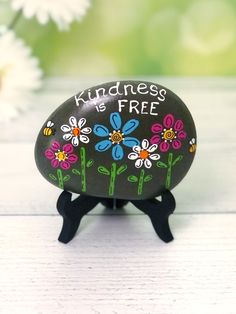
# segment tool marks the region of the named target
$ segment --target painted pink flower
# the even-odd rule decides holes
[[[151,144],[158,144],[161,152],[167,152],[172,145],[172,148],[176,150],[180,148],[182,144],[181,141],[185,139],[186,137],[186,133],[183,129],[184,125],[182,120],[177,120],[175,121],[174,117],[172,114],[168,114],[163,118],[163,122],[162,124],[158,123],[156,123],[151,126],[151,130],[154,134],[151,138],[150,140]]]
[[[60,166],[62,169],[67,170],[69,169],[71,164],[75,163],[78,159],[78,157],[74,154],[73,153],[73,146],[70,144],[65,144],[62,148],[61,150],[60,145],[57,141],[53,141],[51,144],[49,149],[45,150],[45,157],[50,160],[51,160],[51,165],[53,168],[57,168]]]

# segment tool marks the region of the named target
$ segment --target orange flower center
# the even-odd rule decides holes
[[[142,159],[146,159],[149,155],[149,154],[146,150],[142,150],[141,152],[140,150],[139,157]]]
[[[73,128],[72,131],[73,136],[74,136],[76,137],[80,135],[80,128]]]
[[[164,131],[163,135],[163,139],[168,140],[173,140],[175,137],[175,133],[172,129],[168,129]]]
[[[115,143],[119,144],[123,139],[123,137],[120,131],[113,131],[113,133],[112,133],[110,138],[109,139],[114,143]]]
[[[59,152],[55,153],[56,159],[60,161],[65,161],[67,158],[67,154],[64,153],[64,151],[57,151]]]

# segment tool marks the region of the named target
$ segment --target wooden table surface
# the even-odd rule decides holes
[[[65,79],[51,79],[47,81],[43,90],[34,97],[31,109],[17,120],[0,125],[0,182],[1,186],[0,209],[0,314],[23,313],[106,314],[110,313],[127,314],[162,314],[203,313],[236,314],[236,130],[236,79],[210,78],[145,78],[164,85],[176,92],[186,103],[193,115],[198,131],[198,152],[193,166],[183,182],[173,190],[177,203],[176,213],[170,217],[170,225],[176,240],[168,244],[161,242],[155,233],[148,218],[129,204],[125,210],[112,212],[99,206],[83,219],[77,236],[69,244],[65,245],[57,241],[62,222],[54,206],[60,190],[46,182],[36,169],[33,154],[34,143],[38,130],[53,110],[66,99],[80,90],[98,83],[98,79],[81,82]]]

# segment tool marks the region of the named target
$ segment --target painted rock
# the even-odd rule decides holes
[[[126,199],[147,199],[159,195],[166,189],[173,189],[184,177],[188,171],[193,161],[196,149],[196,130],[191,114],[180,98],[171,91],[164,87],[154,83],[137,81],[116,81],[96,86],[80,92],[66,101],[51,114],[43,125],[38,136],[35,148],[35,157],[37,166],[42,175],[51,183],[62,189],[80,194],[87,194],[93,196]]]

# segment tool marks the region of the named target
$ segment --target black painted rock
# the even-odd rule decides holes
[[[189,111],[183,102],[172,92],[166,88],[154,83],[135,81],[119,81],[104,84],[85,90],[70,98],[49,116],[39,133],[35,148],[35,157],[37,166],[42,175],[50,182],[62,189],[80,194],[87,194],[93,196],[126,199],[147,199],[159,195],[164,190],[173,188],[181,181],[188,171],[194,158],[196,147],[196,132],[193,120]]]

